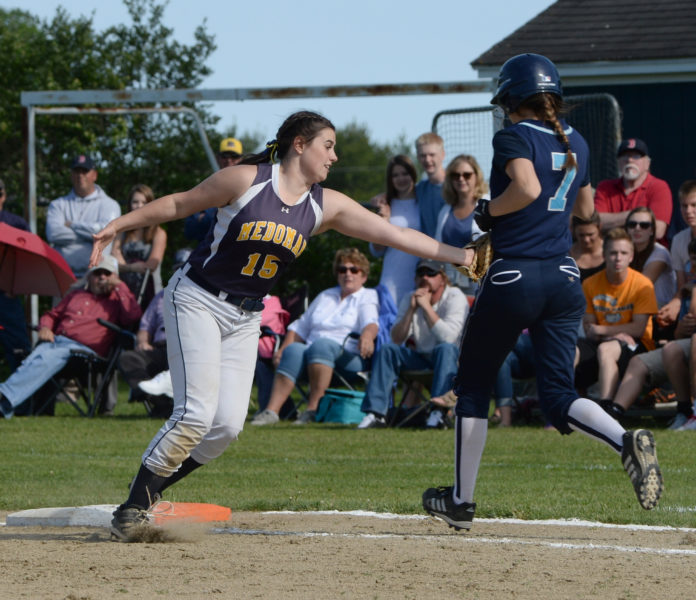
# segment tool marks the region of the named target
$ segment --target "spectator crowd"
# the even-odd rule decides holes
[[[291,316],[277,295],[265,297],[256,374],[259,406],[250,423],[265,426],[291,416],[299,426],[315,421],[322,399],[337,376],[348,384],[365,380],[360,429],[388,426],[406,373],[427,372],[429,377],[404,387],[401,410],[416,410],[423,391],[432,399],[428,427],[446,427],[454,399],[451,389],[457,368],[458,346],[470,310],[475,310],[477,285],[448,264],[417,258],[393,248],[370,244],[370,254],[383,260],[377,289],[365,287],[370,270],[370,259],[354,247],[337,251],[332,268],[338,285],[319,292],[304,312]],[[682,182],[678,202],[686,228],[668,240],[674,203],[668,183],[651,174],[648,144],[637,138],[626,138],[617,148],[618,178],[599,182],[595,194],[595,214],[588,220],[573,217],[570,227],[574,242],[570,252],[579,269],[587,304],[576,347],[576,387],[580,395],[593,399],[618,420],[658,388],[674,394],[678,407],[671,429],[696,430],[693,405],[696,388],[693,347],[696,342],[696,180]],[[63,256],[77,278],[71,290],[40,318],[36,347],[31,350],[21,299],[0,291],[0,338],[10,375],[0,386],[0,412],[8,419],[63,367],[74,349],[105,357],[113,343],[113,332],[97,323],[98,316],[134,332],[135,344],[120,354],[117,371],[131,389],[130,400],[147,402],[155,416],[166,417],[171,410],[171,389],[162,312],[162,262],[168,250],[166,230],[158,226],[121,233],[99,266],[88,268],[93,235],[121,213],[121,207],[97,184],[98,166],[88,154],[80,154],[70,162],[71,189],[48,206],[45,239]],[[474,156],[462,153],[445,163],[444,141],[435,133],[425,133],[416,139],[415,154],[424,176],[419,180],[415,163],[406,155],[396,155],[387,163],[385,187],[370,200],[370,207],[394,225],[416,229],[444,243],[462,247],[482,234],[473,217],[478,200],[489,198],[485,174]],[[495,404],[492,421],[508,427],[521,404],[515,392],[516,382],[534,377],[535,360],[525,332],[502,366],[490,395]],[[215,226],[216,209],[209,209],[186,218],[185,234],[195,245]],[[243,153],[241,141],[228,137],[219,144],[218,165],[223,169],[239,163]],[[152,188],[142,182],[132,186],[125,203],[126,210],[137,210],[155,198]],[[4,209],[6,186],[0,180],[0,222],[28,231],[26,221]],[[290,396],[299,382],[308,382],[307,407],[297,412]],[[178,248],[174,268],[184,267],[191,249]],[[116,403],[115,382],[113,392],[99,409],[110,415]]]

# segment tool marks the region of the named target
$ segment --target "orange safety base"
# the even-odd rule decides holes
[[[227,507],[212,504],[202,503],[170,502],[161,500],[152,507],[149,512],[153,515],[152,522],[157,525],[162,525],[168,522],[177,521],[185,521],[198,523],[220,521],[227,521],[231,515],[231,509]]]

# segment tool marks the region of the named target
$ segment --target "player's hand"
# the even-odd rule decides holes
[[[93,235],[93,248],[90,256],[89,267],[97,266],[101,262],[103,250],[110,244],[112,243],[116,236],[116,228],[110,223],[99,232]]]
[[[479,228],[484,232],[490,231],[493,227],[495,219],[494,217],[490,215],[490,200],[484,199],[479,199],[476,207],[474,211],[474,219]]]
[[[458,264],[454,266],[462,266],[466,267],[470,266],[473,262],[476,251],[475,249],[470,247],[466,248],[461,249],[464,251],[466,257],[462,263],[458,263]]]

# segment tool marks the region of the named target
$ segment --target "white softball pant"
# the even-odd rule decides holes
[[[201,288],[179,271],[171,279],[165,290],[163,305],[168,357],[174,392],[174,407],[172,415],[153,438],[143,456],[143,463],[158,476],[170,476],[189,455],[198,463],[205,464],[220,455],[242,430],[247,413],[257,354],[261,312],[250,312],[228,303]]]

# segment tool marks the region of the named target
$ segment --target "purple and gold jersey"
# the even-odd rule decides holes
[[[537,120],[524,120],[496,133],[493,140],[494,156],[490,180],[491,198],[495,198],[503,192],[510,182],[505,172],[506,163],[515,158],[526,158],[533,162],[542,189],[540,196],[523,209],[496,218],[491,234],[491,242],[497,256],[543,259],[566,254],[573,243],[568,222],[579,188],[589,184],[589,150],[584,138],[562,120],[561,124],[568,138],[578,166],[567,170],[562,168],[566,158],[566,149],[551,127]]]
[[[279,165],[264,164],[258,164],[258,172],[251,186],[235,203],[219,208],[214,223],[203,242],[196,248],[189,259],[192,268],[210,284],[232,295],[260,298],[270,291],[280,274],[305,250],[308,239],[321,225],[323,214],[323,189],[315,183],[294,207],[286,204],[280,199],[278,192]]]

